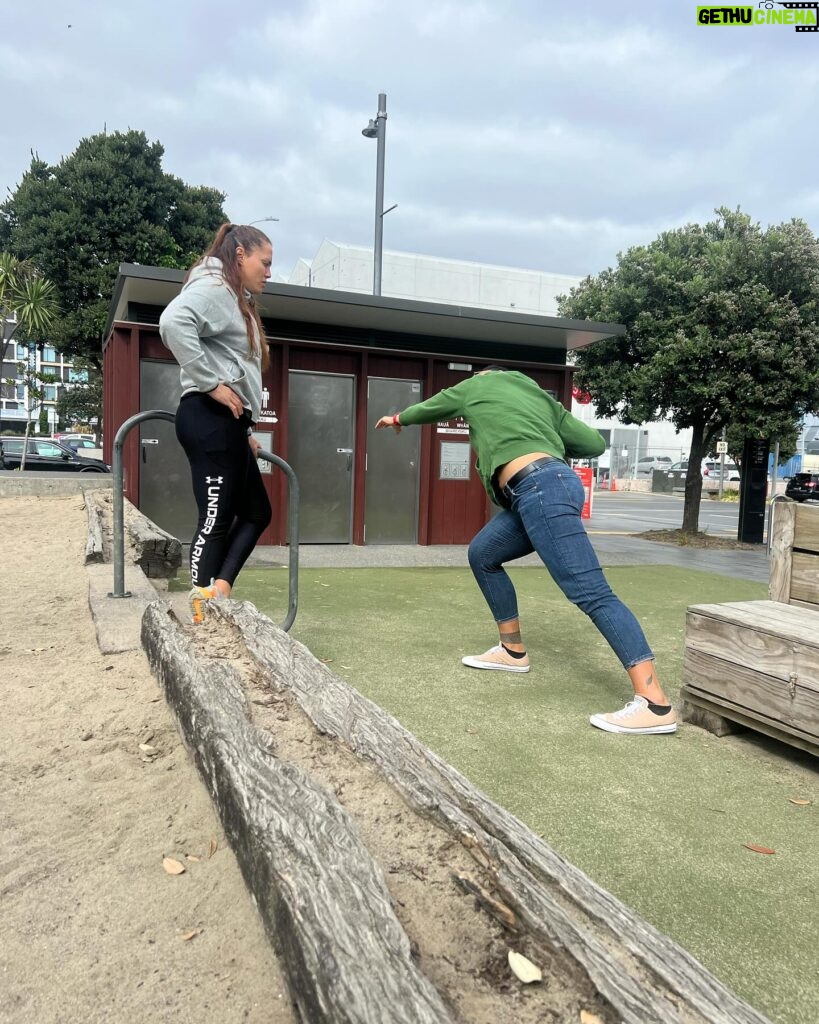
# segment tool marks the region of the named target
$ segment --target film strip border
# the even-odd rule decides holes
[[[797,10],[814,9],[817,24],[811,25],[795,25],[795,32],[803,32],[816,33],[819,29],[819,0],[813,0],[813,2],[780,2],[780,6],[790,10]]]

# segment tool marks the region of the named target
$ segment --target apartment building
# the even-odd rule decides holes
[[[9,345],[6,357],[2,364],[0,391],[0,432],[24,432],[28,414],[28,395],[24,377],[20,370],[20,362],[24,363],[36,373],[54,375],[55,382],[44,385],[45,397],[42,403],[38,402],[32,412],[32,428],[35,433],[39,431],[41,404],[46,410],[51,434],[57,429],[58,421],[56,404],[62,390],[75,383],[86,382],[85,371],[74,371],[71,357],[60,353],[52,346],[31,346],[13,340]]]

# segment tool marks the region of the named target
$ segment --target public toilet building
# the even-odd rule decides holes
[[[524,371],[570,409],[573,368],[567,366],[567,353],[624,332],[620,326],[273,283],[269,283],[258,301],[272,360],[265,380],[264,405],[256,433],[263,446],[293,465],[300,485],[300,539],[301,543],[384,544],[465,544],[493,513],[475,470],[465,422],[451,421],[395,432],[373,430],[376,420],[455,384],[490,362]],[[161,341],[157,328],[160,313],[182,287],[183,271],[126,264],[120,267],[103,344],[105,460],[112,461],[114,436],[123,422],[135,413],[153,409],[175,412],[179,393],[179,367]],[[125,494],[151,519],[184,542],[189,542],[196,518],[188,465],[170,422],[151,419],[133,429],[124,447]],[[287,488],[285,475],[267,463],[261,463],[275,517],[260,543],[280,545],[287,540]]]

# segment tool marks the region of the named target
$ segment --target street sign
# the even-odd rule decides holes
[[[718,441],[716,445],[716,452],[720,455],[728,453],[728,443],[725,441]]]
[[[582,468],[575,468],[575,472],[579,477],[583,485],[585,494],[584,502],[581,514],[581,519],[590,519],[592,512],[593,488],[593,469],[584,467]]]

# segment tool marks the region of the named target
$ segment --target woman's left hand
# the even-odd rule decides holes
[[[258,458],[259,451],[261,451],[262,447],[261,443],[252,435],[248,435],[248,441],[254,458]]]

